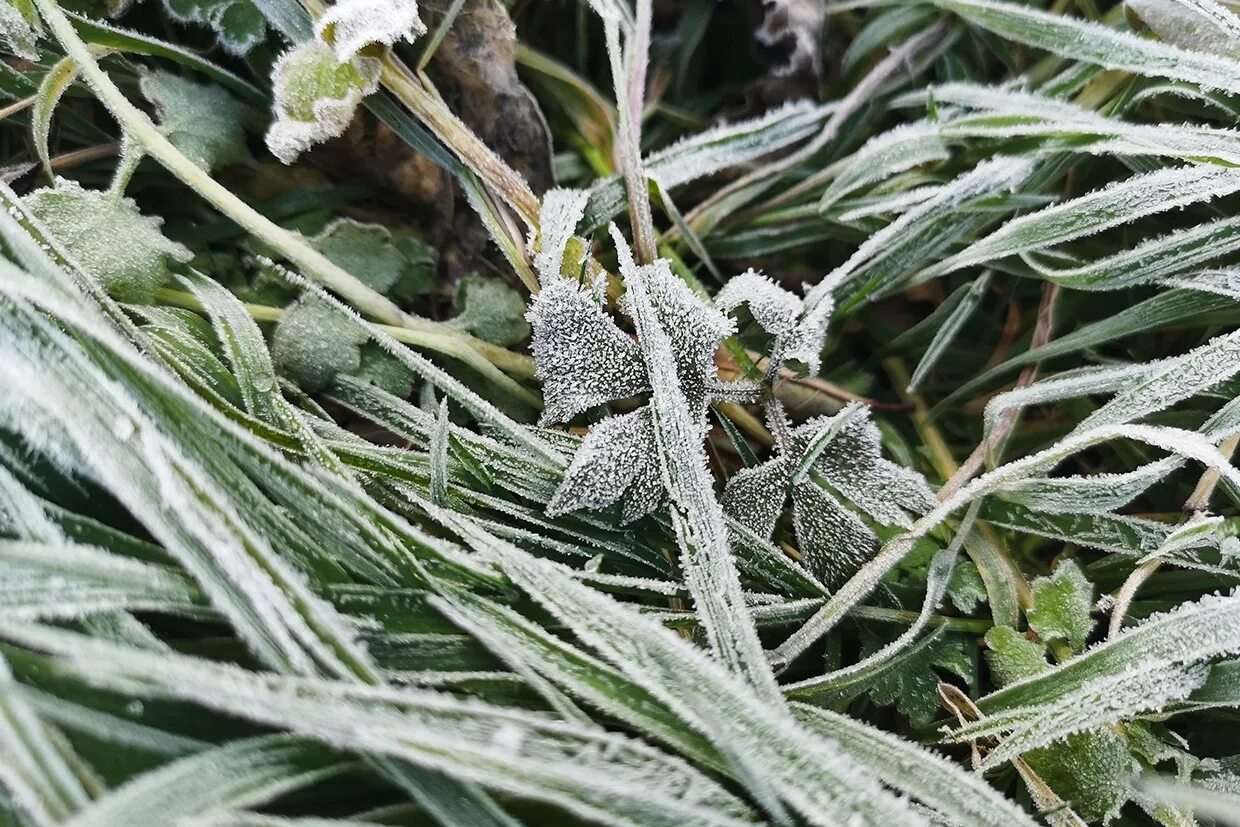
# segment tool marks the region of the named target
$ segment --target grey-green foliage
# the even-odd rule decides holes
[[[251,159],[245,144],[244,123],[249,110],[219,86],[200,84],[180,76],[160,71],[144,73],[140,80],[142,94],[156,107],[160,128],[177,149],[197,165],[208,171],[218,166],[245,163]]]
[[[460,312],[452,319],[451,324],[493,344],[505,347],[516,344],[529,336],[530,328],[524,317],[526,304],[520,293],[500,280],[474,276],[463,279],[457,289],[457,302]]]
[[[1233,13],[1209,0],[1128,3],[1153,33],[1137,35],[1118,14],[1088,23],[1096,5],[940,0],[927,5],[837,4],[818,43],[822,3],[772,3],[802,59],[855,32],[833,104],[794,104],[667,143],[704,111],[677,92],[648,107],[647,158],[625,157],[654,182],[674,226],[659,241],[683,259],[636,260],[618,231],[610,247],[587,240],[626,203],[621,176],[544,194],[524,250],[487,206],[494,167],[478,167],[464,182],[521,275],[541,287],[529,302],[500,280],[465,280],[447,326],[415,319],[409,341],[431,331],[528,376],[518,351],[527,334],[544,400],[541,428],[519,424],[478,395],[493,390],[404,346],[295,273],[284,274],[283,315],[236,301],[233,273],[184,271],[172,291],[156,293],[187,254],[123,197],[62,183],[19,202],[6,188],[0,290],[0,811],[36,823],[362,824],[406,819],[473,827],[574,823],[649,825],[1146,823],[1185,825],[1227,799],[1228,760],[1197,760],[1189,750],[1231,734],[1240,641],[1235,583],[1238,473],[1219,445],[1239,431],[1236,268],[1237,114],[1223,91],[1240,90]],[[384,49],[427,33],[413,0],[351,0],[331,6],[276,67],[271,148],[284,160],[345,129],[377,84]],[[399,230],[340,219],[308,241],[344,271],[408,309],[429,307],[435,253]],[[239,103],[178,76],[154,72],[139,79],[173,145],[202,168],[242,161]],[[273,20],[309,22],[299,6],[271,0],[168,0],[182,18],[213,24],[232,51],[245,51]],[[646,4],[589,3],[628,47],[620,73],[635,73]],[[604,136],[614,115],[573,72],[525,49],[522,59],[577,91]],[[886,335],[922,304],[904,289],[959,298],[903,337]],[[693,1],[653,58],[676,52],[714,7]],[[869,70],[916,27],[933,36],[878,79]],[[2,32],[29,55],[37,20],[17,4]],[[235,255],[231,230],[204,223],[205,263]],[[400,137],[419,133],[386,96],[369,101]],[[751,270],[725,281],[710,258],[759,261],[781,281]],[[1134,780],[1174,762],[1188,790]],[[829,273],[803,296],[787,284],[810,264]],[[408,403],[414,372],[437,411]],[[46,156],[48,113],[38,110],[35,151]],[[1035,365],[1011,388],[960,404]],[[453,38],[477,20],[456,3]],[[426,118],[450,151],[460,136]],[[1099,641],[1096,621],[1110,611],[1114,634]],[[917,397],[894,385],[908,365]],[[886,405],[838,405],[865,392]],[[661,95],[695,73],[648,87]],[[516,14],[561,16],[520,3]]]
[[[411,373],[377,345],[362,331],[329,309],[313,295],[304,295],[287,306],[272,335],[271,344],[272,359],[279,370],[308,391],[324,390],[337,376],[352,375],[370,382],[398,396],[408,396],[411,391]]]
[[[72,181],[59,178],[53,187],[38,189],[26,197],[25,202],[31,212],[63,246],[84,273],[97,281],[117,300],[140,303],[152,302],[156,289],[171,277],[170,264],[177,262],[187,262],[192,255],[185,247],[166,238],[160,231],[162,218],[141,214],[133,200],[114,193],[87,189]]]
[[[411,235],[393,232],[378,224],[363,223],[346,218],[334,220],[311,240],[315,247],[333,262],[372,288],[399,300],[408,300],[432,288],[435,278],[436,253],[433,248]]]

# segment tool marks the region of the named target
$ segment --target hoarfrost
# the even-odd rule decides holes
[[[921,476],[882,457],[880,434],[870,420],[855,416],[856,409],[847,409],[834,417],[818,417],[788,432],[789,437],[777,455],[762,464],[738,471],[729,481],[722,498],[726,511],[763,538],[770,538],[787,496],[791,495],[794,530],[811,569],[830,587],[841,584],[873,554],[878,541],[873,532],[830,491],[836,492],[871,517],[886,524],[909,527],[909,513],[924,514],[937,501]],[[824,446],[821,442],[832,428],[840,428]],[[812,478],[815,473],[829,487],[829,491]],[[808,461],[808,469],[802,468],[802,478],[796,479],[798,469]],[[839,418],[846,416],[856,417],[847,422]]]
[[[416,0],[340,0],[327,9],[316,25],[316,34],[324,43],[330,43],[338,59],[343,62],[353,60],[361,49],[373,44],[382,44],[390,47],[400,40],[411,42],[426,33],[427,28],[420,18]]]
[[[283,55],[276,64],[272,73],[275,119],[265,136],[268,149],[284,163],[292,163],[301,153],[314,145],[343,134],[363,99],[378,89],[380,66],[378,59],[359,56],[340,62],[330,48],[317,41],[310,41],[296,47]]]

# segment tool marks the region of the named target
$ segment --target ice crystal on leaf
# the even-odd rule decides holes
[[[420,18],[416,0],[343,0],[331,6],[318,21],[315,34],[324,42],[330,44],[340,61],[350,61],[365,47],[374,44],[393,45],[400,40],[411,42],[428,31]]]
[[[581,281],[566,276],[583,271],[586,242],[573,234],[586,203],[583,193],[557,189],[548,194],[542,210],[541,246],[534,260],[543,286],[526,315],[533,328],[532,346],[544,393],[544,425],[563,422],[598,405],[651,393],[654,379],[640,340],[625,332],[605,308],[603,274],[585,275]],[[770,354],[772,375],[786,362],[795,362],[815,373],[832,306],[829,297],[808,308],[803,300],[751,269],[728,281],[711,304],[675,275],[665,260],[638,268],[622,238],[617,237],[620,265],[626,284],[639,275],[650,306],[652,329],[667,339],[670,375],[685,401],[698,439],[705,437],[708,403],[752,394],[756,386],[745,382],[723,383],[713,357],[723,340],[735,332],[735,321],[728,314],[746,305],[752,318],[774,338]],[[624,498],[623,516],[626,523],[656,508],[664,499],[660,490],[646,491],[643,486],[657,484],[655,433],[648,408],[594,425],[551,505],[554,514],[582,508],[604,508]],[[793,496],[804,504],[802,523],[806,535],[849,538],[872,546],[873,534],[825,490],[798,489]],[[757,523],[769,537],[784,497],[754,499],[750,507],[763,510]],[[906,524],[878,498],[859,490],[854,498],[886,521]],[[782,459],[752,477],[759,487],[787,487],[769,476],[782,474],[786,462]],[[851,438],[850,448],[861,448],[875,455],[858,461],[869,467],[877,462],[877,438]],[[904,501],[925,504],[919,490],[910,501],[907,476],[891,475]],[[632,297],[626,293],[618,303],[621,312],[633,316]],[[838,467],[843,460],[826,461],[826,467]]]
[[[877,537],[856,513],[841,502],[841,497],[879,522],[906,527],[910,525],[909,513],[922,514],[935,503],[933,495],[921,476],[882,457],[880,435],[875,425],[852,408],[833,417],[818,417],[787,431],[788,437],[777,455],[762,464],[743,469],[730,479],[723,496],[724,509],[762,537],[770,537],[787,498],[791,497],[794,530],[809,566],[829,587],[843,582],[872,554],[877,544]],[[840,417],[851,417],[842,426]],[[778,434],[782,423],[773,423]]]
[[[776,284],[768,278],[751,269],[730,280],[715,297],[715,306],[726,312],[732,312],[745,304],[754,321],[765,331],[774,337],[770,355],[773,370],[777,370],[784,362],[802,366],[811,375],[816,374],[820,366],[820,353],[833,305],[829,297],[808,308],[801,298]]]
[[[544,423],[562,422],[597,405],[652,392],[649,369],[638,343],[602,308],[604,283],[601,276],[587,287],[559,276],[560,262],[572,235],[545,233],[539,270],[545,284],[526,315],[533,328],[532,346],[544,392]],[[626,523],[654,510],[663,500],[650,409],[646,408],[596,424],[582,446],[550,507],[555,514],[582,508],[603,508],[624,497],[623,515]],[[641,269],[654,321],[669,341],[675,383],[686,398],[699,440],[704,436],[706,404],[721,389],[713,356],[721,341],[734,330],[732,322],[703,300],[673,274],[665,261]],[[631,273],[637,266],[622,252],[622,268]],[[621,310],[632,313],[628,300],[621,300]],[[568,210],[581,207],[579,198]]]
[[[1030,627],[1044,640],[1065,640],[1077,652],[1081,651],[1094,624],[1090,614],[1093,603],[1094,588],[1075,561],[1068,560],[1059,565],[1050,577],[1039,578],[1032,585],[1034,604],[1027,612]]]
[[[244,56],[265,39],[267,31],[266,17],[251,0],[164,0],[164,7],[173,19],[185,23],[205,24],[215,31],[220,44],[229,55]],[[112,16],[116,16],[130,4],[131,0],[118,0],[109,3],[112,10]]]
[[[717,372],[713,357],[722,340],[734,332],[734,324],[692,291],[686,283],[673,274],[667,262],[661,260],[643,270],[645,283],[657,322],[669,338],[679,383],[693,409],[700,408],[703,415],[709,391],[716,382]],[[621,301],[621,309],[631,315],[627,293]]]
[[[528,311],[527,318],[533,330],[532,347],[537,367],[537,376],[543,382],[544,407],[543,424],[563,422],[593,407],[640,393],[647,388],[645,367],[636,344],[602,308],[602,280],[590,288],[565,280],[556,280],[543,287]]]
[[[139,82],[143,95],[154,104],[159,115],[160,127],[171,143],[199,167],[209,171],[220,165],[247,163],[250,159],[242,126],[247,108],[218,86],[200,84],[167,72],[154,71],[143,74]]]
[[[341,135],[347,129],[361,101],[377,89],[380,64],[376,58],[358,56],[342,62],[330,48],[316,40],[298,46],[281,57],[272,71],[275,118],[265,138],[269,150],[284,163],[292,163],[301,153],[316,144]]]
[[[611,417],[593,426],[575,456],[562,484],[548,506],[548,514],[555,515],[581,509],[603,509],[622,499],[623,522],[629,522],[654,510],[662,503],[663,493],[657,457],[654,451],[655,441],[653,421],[648,406],[629,413]]]
[[[0,40],[11,54],[30,60],[38,60],[37,39],[42,30],[41,22],[30,0],[4,0],[0,5]]]
[[[24,199],[27,207],[66,248],[76,264],[118,300],[139,303],[151,303],[157,288],[170,277],[169,261],[188,262],[192,254],[185,247],[166,238],[160,231],[162,218],[141,215],[133,200],[103,191],[87,189],[72,181],[58,179],[53,187],[36,190]]]

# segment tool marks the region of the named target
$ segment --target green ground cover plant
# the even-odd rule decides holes
[[[1240,4],[1210,0],[927,0],[106,0],[0,0],[0,801],[0,824],[359,827],[363,825],[705,827],[756,825],[1240,825],[1240,471],[1231,463],[1240,432]]]

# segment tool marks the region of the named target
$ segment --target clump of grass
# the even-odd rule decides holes
[[[269,0],[92,7],[49,0],[3,1],[6,176],[0,230],[0,817],[15,824],[349,825],[1028,825],[1237,823],[1240,624],[1237,440],[1240,141],[1240,16],[1225,2],[765,2],[760,25],[714,0],[558,3]]]

